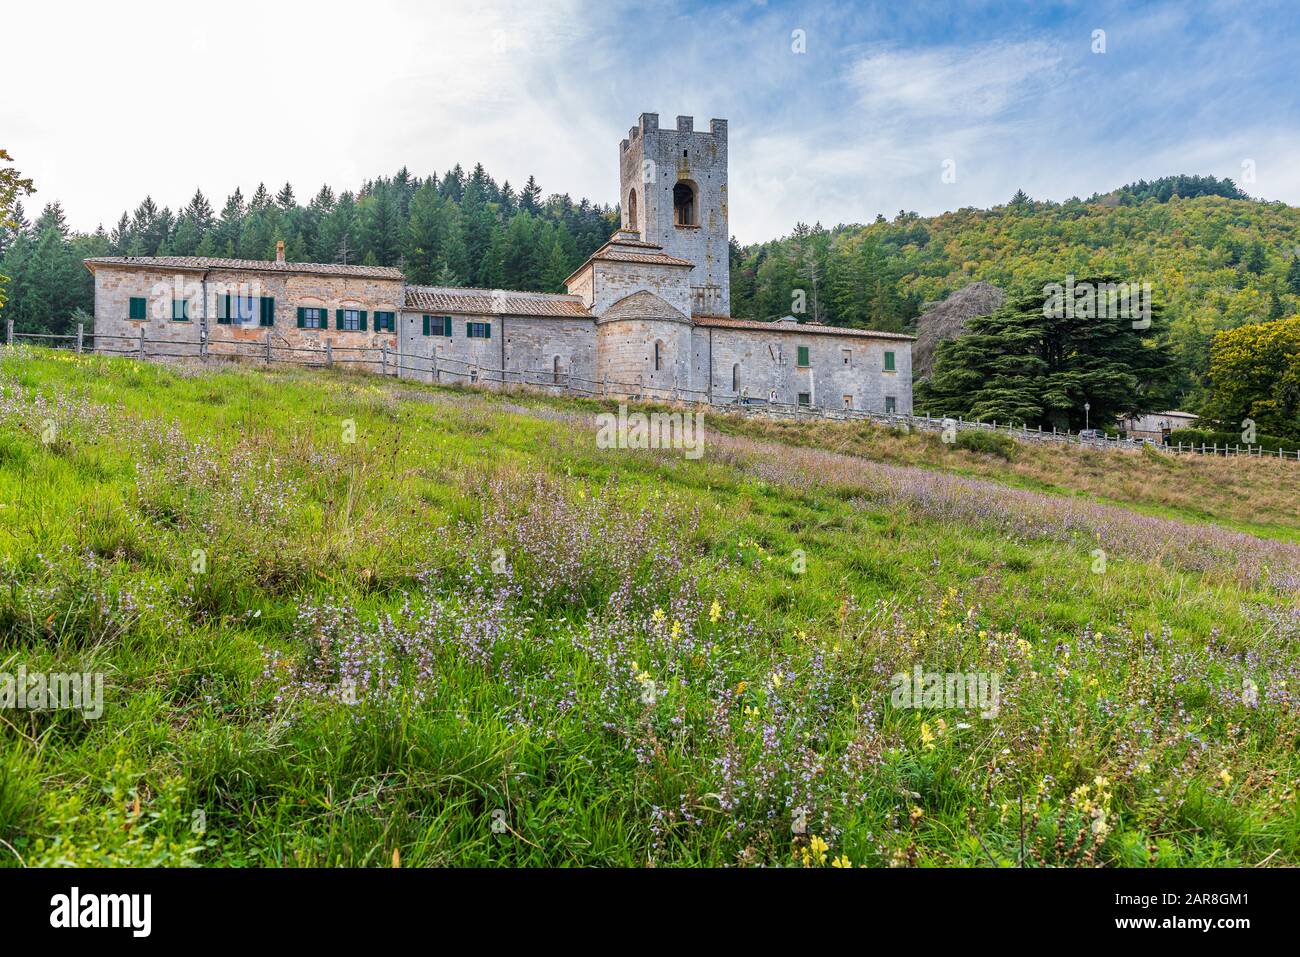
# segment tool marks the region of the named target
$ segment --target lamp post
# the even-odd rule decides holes
[[[1090,403],[1086,402],[1084,403],[1085,417],[1085,431],[1090,430],[1089,421]]]

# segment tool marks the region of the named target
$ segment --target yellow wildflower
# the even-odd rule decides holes
[[[719,621],[722,613],[721,607],[717,600],[714,600],[710,607],[709,618],[712,623],[715,623]]]
[[[810,841],[810,850],[817,863],[820,865],[825,863],[827,853],[829,849],[829,845],[819,835],[814,835]]]
[[[832,860],[832,867],[839,868],[851,868],[852,866],[846,855],[842,854]]]
[[[923,818],[924,814],[923,810],[917,806],[913,806],[909,814],[909,818],[912,824],[915,825]]]
[[[661,623],[666,620],[666,616],[664,612],[661,608],[656,607],[651,616],[651,620],[656,623]]]
[[[926,750],[930,750],[934,749],[934,743],[935,737],[930,729],[928,724],[923,722],[920,731],[921,743]]]
[[[1230,772],[1226,768],[1220,770],[1219,777],[1225,787],[1230,786],[1232,782],[1233,778]]]

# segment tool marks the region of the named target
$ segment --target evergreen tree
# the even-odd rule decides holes
[[[1300,255],[1293,255],[1293,256],[1286,275],[1286,284],[1291,293],[1300,296]]]
[[[501,288],[521,290],[538,289],[542,282],[538,235],[540,231],[536,219],[526,211],[521,210],[510,222],[506,229],[501,254]]]
[[[447,172],[440,183],[439,190],[442,197],[458,204],[462,202],[465,186],[465,179],[462,167],[459,163]]]
[[[131,241],[128,250],[128,255],[147,256],[156,256],[168,236],[170,224],[170,211],[159,210],[150,196],[146,196],[132,215],[130,227]]]
[[[534,177],[530,174],[520,195],[519,202],[520,210],[535,216],[540,210],[541,187],[537,183]]]
[[[410,282],[420,284],[431,284],[445,262],[446,248],[451,221],[448,212],[448,204],[441,196],[436,185],[430,179],[417,191],[410,204],[410,216],[404,256],[405,273]]]
[[[246,213],[242,192],[237,188],[227,200],[213,231],[212,242],[210,247],[215,255],[220,256],[233,257],[237,255],[239,239]]]
[[[443,247],[443,252],[436,282],[440,285],[461,286],[465,285],[468,277],[472,274],[459,220],[451,203],[444,205],[444,213],[448,223],[446,240]]]
[[[479,287],[492,289],[505,288],[506,284],[505,269],[506,247],[506,234],[499,224],[491,222],[488,245],[478,264],[476,283]]]
[[[272,199],[264,183],[259,183],[258,187],[249,202],[248,209],[249,213],[263,211],[269,209],[272,205]]]
[[[449,265],[444,263],[440,269],[432,284],[437,286],[446,287],[457,287],[463,285],[459,275],[453,271]]]
[[[400,222],[398,205],[391,185],[384,180],[374,185],[370,195],[360,205],[360,244],[365,253],[372,254],[376,265],[391,266],[398,265],[404,245],[405,230]]]
[[[556,230],[549,249],[546,253],[545,264],[542,276],[542,291],[560,293],[565,291],[564,281],[572,272],[571,261],[566,254],[560,234],[560,230]]]
[[[1086,420],[1101,427],[1123,413],[1141,413],[1169,407],[1173,370],[1166,352],[1157,346],[1166,329],[1159,306],[1153,306],[1149,328],[1134,330],[1134,318],[1094,315],[1110,311],[1078,301],[1072,315],[1054,305],[1044,286],[1019,297],[991,315],[972,318],[965,334],[938,344],[933,375],[916,387],[915,408],[936,415],[1020,423],[1035,426],[1080,429]],[[1114,277],[1102,276],[1077,282],[1078,289],[1117,281]],[[1090,415],[1085,416],[1084,403],[1091,404]]]
[[[214,214],[211,205],[200,190],[196,190],[194,196],[178,217],[175,230],[169,242],[171,254],[183,256],[196,255],[204,237],[213,226]]]
[[[128,214],[124,211],[117,225],[110,234],[109,238],[110,246],[110,254],[116,256],[127,256],[133,240]]]

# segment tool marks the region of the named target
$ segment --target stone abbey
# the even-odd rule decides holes
[[[619,145],[621,228],[565,281],[565,294],[412,285],[397,268],[285,262],[282,248],[275,262],[191,257],[98,257],[85,262],[94,275],[96,349],[131,352],[130,341],[144,335],[150,342],[280,342],[287,348],[318,350],[329,344],[345,362],[348,350],[386,348],[400,376],[475,382],[530,381],[600,394],[711,402],[757,400],[809,407],[911,413],[911,336],[801,322],[791,317],[765,322],[730,318],[727,121],[711,119],[708,130],[695,130],[692,117],[678,116],[674,129],[660,128],[657,114],[645,113]]]

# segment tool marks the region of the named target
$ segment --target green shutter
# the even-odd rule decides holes
[[[359,314],[358,331],[367,331],[367,311],[359,311],[358,316]]]
[[[274,326],[274,311],[275,301],[274,297],[261,297],[260,312],[260,320],[262,326]]]
[[[484,323],[485,331],[485,338],[490,339],[492,330],[490,322],[486,322],[488,323]]]
[[[305,328],[305,307],[297,307],[297,328]]]
[[[132,297],[129,300],[129,318],[133,320],[141,320],[146,318],[146,301],[144,298]]]
[[[797,364],[801,367],[806,367],[810,365],[809,354],[809,347],[803,346],[799,346],[797,350]]]
[[[886,351],[884,354],[884,371],[895,371],[895,353],[891,351]]]
[[[344,330],[344,310],[339,308],[336,312],[336,328],[340,330]]]
[[[448,338],[452,338],[452,318],[448,316],[443,317],[444,336]]]
[[[431,332],[431,316],[427,315],[423,315],[422,334],[425,336],[430,336]]]

